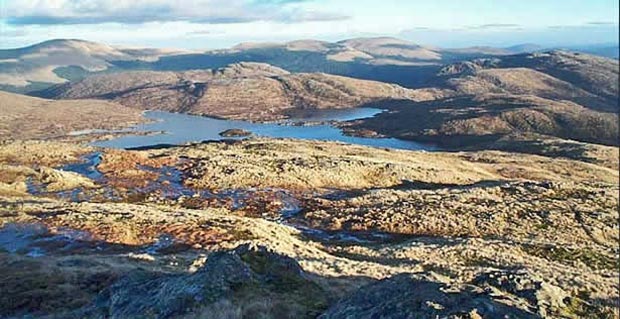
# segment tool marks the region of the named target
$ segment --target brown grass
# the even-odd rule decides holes
[[[71,100],[59,101],[34,98],[0,91],[0,139],[33,139],[56,138],[62,137],[74,131],[97,129],[116,129],[129,126],[142,120],[140,112],[114,103],[94,100]]]

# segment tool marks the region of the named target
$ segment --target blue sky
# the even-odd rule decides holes
[[[506,46],[523,43],[534,43],[546,46],[563,46],[618,42],[618,0],[435,0],[383,0],[379,1],[359,0],[179,0],[173,1],[153,0],[0,0],[0,47],[5,48],[22,46],[53,38],[78,38],[118,45],[202,49],[227,47],[244,41],[281,41],[312,38],[331,41],[360,36],[396,36],[421,44],[444,47],[459,47],[477,45]]]

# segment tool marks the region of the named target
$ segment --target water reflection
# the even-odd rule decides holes
[[[338,141],[347,143],[390,148],[416,150],[431,150],[435,147],[410,141],[401,140],[393,138],[366,138],[346,136],[339,129],[328,124],[305,126],[286,125],[270,123],[254,123],[242,121],[214,119],[206,117],[158,111],[149,111],[145,113],[145,117],[155,121],[150,123],[142,124],[135,127],[135,131],[143,132],[150,131],[161,131],[165,134],[143,135],[129,135],[106,141],[100,141],[92,144],[96,146],[119,148],[131,148],[149,146],[161,144],[178,144],[209,140],[223,140],[219,133],[225,130],[235,128],[250,131],[256,135],[268,137]],[[370,117],[382,111],[370,108],[356,108],[343,110],[324,110],[305,116],[288,120],[292,123],[302,121],[306,122],[319,121],[342,121]]]

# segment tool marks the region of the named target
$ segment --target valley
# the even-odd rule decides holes
[[[0,91],[0,289],[0,318],[257,318],[361,318],[618,318],[620,265],[618,95],[619,60],[572,52],[479,47],[459,49],[429,48],[398,39],[380,37],[329,42],[304,40],[281,43],[244,43],[229,49],[204,52],[120,48],[79,40],[55,40],[16,50],[1,50],[0,82],[14,93]]]
[[[136,109],[152,109],[209,116],[218,118],[259,122],[279,121],[316,110],[368,107],[389,110],[372,117],[346,121],[337,124],[347,136],[388,137],[435,145],[449,149],[477,149],[496,148],[499,143],[505,151],[511,144],[505,140],[558,139],[614,146],[618,146],[618,83],[618,61],[584,54],[554,51],[545,53],[528,53],[482,58],[445,65],[437,69],[435,75],[425,77],[426,87],[412,89],[393,84],[332,75],[323,73],[294,73],[263,63],[236,63],[219,69],[176,72],[144,71],[91,76],[85,79],[52,87],[36,93],[47,98],[62,99],[77,99],[94,98],[107,100]],[[514,143],[523,152],[524,143]],[[540,154],[541,150],[532,149],[530,153]]]

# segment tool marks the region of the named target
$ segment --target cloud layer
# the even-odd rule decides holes
[[[174,1],[154,0],[22,0],[5,3],[0,18],[12,25],[59,25],[111,23],[138,24],[150,22],[162,22],[183,21],[195,23],[216,24],[239,23],[257,21],[269,21],[289,23],[312,21],[329,21],[346,19],[346,16],[329,12],[309,11],[295,5],[307,0],[178,0]]]

